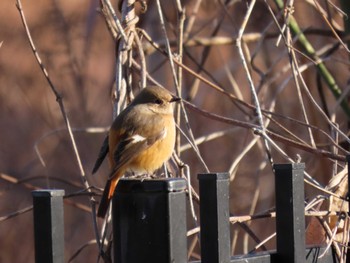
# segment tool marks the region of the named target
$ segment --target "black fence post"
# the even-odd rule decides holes
[[[200,203],[201,251],[201,263],[226,263],[230,262],[230,236],[229,213],[229,177],[228,173],[218,173],[214,174],[198,174],[199,183]]]
[[[33,200],[34,229],[35,249],[35,263],[64,263],[64,235],[63,202],[64,190],[37,190],[32,192]]]
[[[186,183],[185,179],[173,178],[168,179],[150,180],[146,180],[124,179],[119,182],[116,192],[113,198],[113,217],[114,261],[120,263],[137,263],[141,262],[164,263],[180,263],[187,262],[186,195],[185,191]]]
[[[295,163],[293,164],[278,164],[274,165],[275,177],[276,210],[276,221],[277,243],[277,262],[292,263],[304,263],[306,259],[305,240],[305,227],[304,204],[304,171],[305,165],[302,163]]]

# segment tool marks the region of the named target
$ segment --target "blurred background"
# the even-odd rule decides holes
[[[256,106],[248,79],[251,75],[260,107],[265,110],[263,120],[266,129],[284,138],[273,137],[269,152],[275,164],[300,160],[306,164],[306,170],[322,187],[342,169],[349,144],[346,140],[350,115],[348,102],[349,80],[349,56],[346,29],[348,2],[336,0],[297,0],[288,10],[280,7],[293,1],[274,0],[256,1],[248,18],[241,46],[248,72],[243,66],[236,40],[249,6],[255,2],[240,0],[189,0],[180,2],[185,15],[182,63],[213,84],[204,84],[196,75],[183,68],[181,96],[200,109],[234,120],[259,125],[258,115],[250,105]],[[65,189],[67,195],[84,189],[76,159],[59,105],[33,54],[15,0],[2,0],[0,4],[0,129],[0,262],[34,262],[33,225],[31,211],[7,218],[11,214],[32,205],[31,189],[39,188]],[[62,98],[73,131],[80,157],[90,185],[102,188],[108,174],[108,166],[106,162],[96,175],[91,175],[92,168],[107,130],[112,120],[113,105],[111,96],[115,81],[116,59],[116,43],[109,30],[99,1],[40,0],[33,2],[22,0],[22,7],[34,42],[52,82]],[[274,206],[274,184],[272,166],[261,136],[254,134],[252,127],[231,124],[209,118],[187,107],[188,125],[181,113],[181,128],[189,135],[187,127],[191,128],[202,158],[210,172],[229,172],[231,177],[230,209],[233,216],[265,212]],[[88,196],[70,197],[70,203],[65,205],[65,255],[67,263],[79,248],[94,238]],[[169,59],[150,45],[146,38],[139,33],[145,51],[147,71],[151,77],[175,94],[176,90]],[[156,1],[145,1],[147,12],[141,12],[141,3],[136,4],[139,21],[136,26],[146,31],[152,40],[166,51],[165,36],[162,30]],[[168,37],[174,54],[179,54],[179,1],[162,0],[161,7]],[[190,167],[193,188],[197,189],[196,175],[207,171],[192,147],[186,147],[187,139],[181,135],[178,142],[181,146],[180,159]],[[256,244],[243,229],[234,225],[232,229],[232,253],[237,254],[248,253]],[[262,240],[274,232],[274,219],[261,219],[246,224]],[[89,245],[72,262],[96,262],[98,250],[96,245]],[[290,16],[297,26],[283,32],[284,37],[279,40],[281,29]],[[133,66],[133,87],[137,94],[141,72]],[[306,195],[310,200],[321,192],[313,187],[306,185]],[[275,239],[265,245],[270,249],[275,247]],[[111,1],[120,19],[117,1]],[[134,51],[134,61],[140,61],[140,56]],[[320,60],[327,71],[318,68]],[[189,228],[194,227],[193,219],[189,219]],[[309,46],[299,40],[306,38]],[[221,92],[212,86],[221,87]],[[190,258],[196,259],[195,252]],[[327,157],[321,151],[329,153]]]

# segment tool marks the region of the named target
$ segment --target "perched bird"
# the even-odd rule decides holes
[[[97,215],[103,218],[107,212],[109,204],[119,180],[127,171],[133,172],[139,174],[148,173],[152,173],[159,168],[170,158],[174,148],[176,128],[173,113],[173,102],[181,100],[165,89],[157,86],[150,86],[143,89],[127,107],[116,117],[102,146],[97,160],[93,169],[93,173],[95,173],[108,153],[111,172],[103,192]]]

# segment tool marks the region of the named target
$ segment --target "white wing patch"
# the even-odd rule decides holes
[[[141,142],[146,140],[146,138],[140,135],[136,134],[131,137],[131,138],[133,142],[134,143]]]
[[[160,139],[161,140],[165,138],[167,134],[167,130],[168,129],[164,128],[161,134]]]

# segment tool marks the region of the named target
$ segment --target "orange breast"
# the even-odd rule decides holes
[[[172,119],[171,121],[172,123],[168,127],[166,135],[162,140],[160,140],[146,150],[142,152],[132,160],[128,166],[128,170],[129,169],[135,172],[143,172],[151,173],[162,166],[162,164],[168,160],[171,156],[175,143],[175,126]]]

